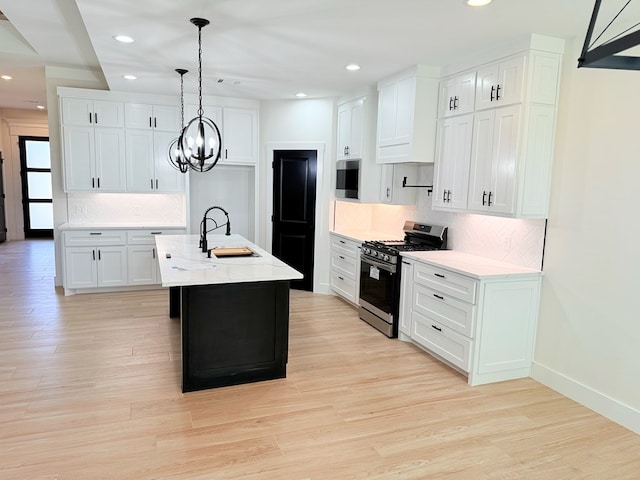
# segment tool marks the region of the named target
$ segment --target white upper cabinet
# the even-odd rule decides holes
[[[146,129],[175,132],[176,138],[181,130],[180,121],[180,108],[176,106],[162,105],[156,105],[133,103],[125,103],[125,128]]]
[[[362,158],[363,150],[364,102],[365,98],[360,98],[338,106],[337,119],[338,124],[337,133],[337,159],[341,160]]]
[[[471,151],[473,124],[473,113],[440,120],[438,124],[437,153],[434,175],[434,184],[432,204],[434,209],[445,210],[465,210],[467,206],[469,171]]]
[[[438,98],[438,72],[427,67],[417,66],[378,82],[378,114],[376,144],[376,162],[381,163],[406,163],[410,162],[433,163],[434,158]]]
[[[254,109],[244,108],[224,107],[222,114],[223,118],[222,139],[223,148],[222,157],[222,164],[256,165],[258,153],[258,112]]]
[[[474,109],[476,86],[476,72],[472,71],[447,78],[440,82],[439,109],[439,117],[446,117],[463,114],[472,113]]]
[[[95,126],[106,127],[124,127],[124,108],[122,102],[109,101],[78,98],[61,98],[61,120],[63,125]]]
[[[476,96],[475,109],[478,110],[508,105],[522,102],[523,98],[527,55],[518,55],[498,62],[493,63],[478,69],[476,88]]]

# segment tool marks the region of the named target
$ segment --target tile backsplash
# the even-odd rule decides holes
[[[448,248],[475,255],[482,256],[535,269],[541,269],[545,231],[545,220],[536,220],[514,219],[474,214],[433,211],[431,207],[431,198],[424,189],[419,196],[416,206],[392,206],[381,204],[364,204],[336,201],[335,216],[335,231],[357,229],[396,233],[401,239],[404,220],[413,220],[418,222],[449,226]],[[425,169],[420,180],[429,185],[433,183],[433,167]]]
[[[181,194],[134,194],[104,193],[100,194],[88,193],[67,193],[68,220],[69,224],[136,224],[143,225],[148,224],[168,226],[182,226],[187,225],[185,195]]]

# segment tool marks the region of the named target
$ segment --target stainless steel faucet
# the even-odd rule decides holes
[[[208,252],[207,233],[222,227],[222,226],[226,225],[226,231],[225,235],[229,236],[231,233],[230,226],[230,222],[228,212],[220,206],[212,206],[205,211],[203,218],[200,225],[200,241],[199,245],[202,252]],[[225,214],[227,222],[219,225],[213,218],[208,217],[209,212],[215,209],[220,210]],[[209,230],[207,228],[207,220],[211,220],[215,226]]]

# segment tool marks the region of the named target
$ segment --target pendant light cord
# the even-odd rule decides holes
[[[199,64],[198,68],[199,86],[199,104],[198,115],[202,121],[203,112],[202,103],[202,45],[201,34],[202,28],[200,25],[198,28],[198,46],[199,44],[198,59]]]

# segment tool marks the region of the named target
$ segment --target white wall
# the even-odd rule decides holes
[[[535,360],[535,377],[596,410],[622,423],[640,433],[640,375],[638,354],[640,347],[640,240],[638,180],[640,176],[640,150],[638,146],[640,96],[637,92],[640,72],[575,68],[581,39],[575,39],[565,55],[545,260],[545,267]]]
[[[306,149],[311,144],[324,146],[324,159],[318,162],[318,172],[316,198],[316,219],[314,292],[328,292],[329,271],[328,267],[329,249],[329,240],[328,236],[331,200],[333,197],[330,186],[335,156],[334,129],[334,117],[335,105],[333,99],[270,101],[261,103],[260,120],[260,140],[261,150],[260,154],[259,231],[258,244],[270,252],[271,248],[269,237],[272,207],[271,203],[272,183],[271,166],[272,158],[268,158],[270,149],[277,143],[278,148],[293,149]]]

